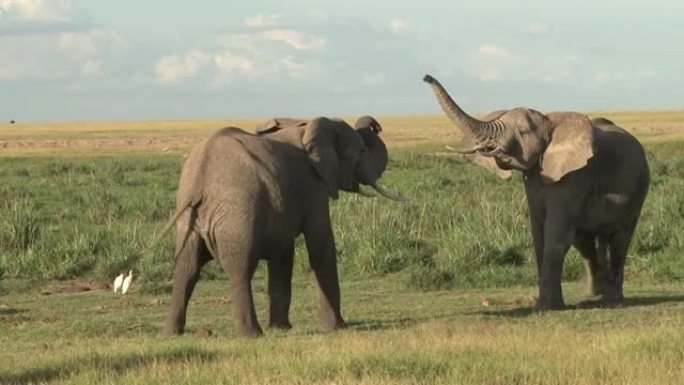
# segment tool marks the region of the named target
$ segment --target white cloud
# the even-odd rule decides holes
[[[0,17],[19,20],[33,20],[54,21],[58,20],[62,21],[68,19],[67,14],[69,6],[69,2],[64,0],[0,0]]]
[[[553,56],[536,61],[536,63],[532,65],[532,75],[541,76],[542,81],[549,83],[557,83],[569,80],[572,78],[581,61],[577,56],[566,54],[565,55]]]
[[[88,30],[78,31],[60,32],[58,38],[58,46],[63,49],[70,51],[78,51],[87,53],[96,52],[101,48],[103,42],[108,42],[114,44],[122,44],[123,40],[117,33],[111,30],[97,28]]]
[[[253,61],[242,55],[237,55],[227,51],[221,52],[214,55],[213,60],[220,72],[228,74],[237,73],[241,73],[248,74],[254,71],[255,67]]]
[[[361,86],[372,86],[379,85],[385,83],[386,79],[384,72],[376,72],[374,73],[363,73],[361,81]]]
[[[206,85],[215,88],[224,86],[234,81],[237,77],[246,76],[253,80],[258,79],[264,82],[269,82],[276,79],[290,78],[294,79],[314,76],[318,73],[316,67],[311,63],[299,60],[290,55],[264,51],[259,54],[226,50],[220,50],[216,52],[209,52],[194,50],[187,53],[167,55],[158,60],[154,70],[156,80],[159,84],[168,85],[174,85],[185,79],[201,77],[208,78]]]
[[[0,34],[0,79],[11,80],[63,80],[65,84],[78,82],[80,78],[107,75],[104,70],[110,68],[105,64],[119,52],[124,43],[124,39],[111,29],[73,20],[69,12],[69,0],[0,0],[0,20],[8,22],[2,24],[4,34]]]
[[[162,84],[173,84],[178,82],[183,79],[195,76],[210,63],[211,55],[198,50],[194,50],[182,55],[168,55],[161,58],[155,67],[154,73],[158,82]]]
[[[506,73],[511,72],[520,67],[523,60],[521,57],[512,54],[504,48],[496,45],[487,44],[479,47],[477,51],[469,56],[469,62],[470,71],[478,78],[483,81],[491,81],[501,79]]]
[[[477,75],[480,80],[485,81],[491,81],[500,79],[502,75],[502,70],[498,68],[484,68],[480,70],[479,70]]]
[[[250,27],[267,27],[272,26],[277,24],[277,20],[281,18],[281,15],[277,14],[267,14],[269,15],[260,14],[260,15],[249,17],[243,20],[243,25]]]
[[[532,22],[526,26],[525,31],[530,34],[534,35],[538,35],[542,36],[549,35],[551,31],[550,27],[547,24],[539,22]]]
[[[88,77],[97,75],[101,73],[103,66],[103,62],[100,60],[86,60],[81,67],[81,72],[83,75]]]
[[[273,70],[277,72],[283,72],[288,76],[292,78],[302,78],[314,76],[316,75],[317,69],[311,63],[307,63],[299,61],[297,61],[291,57],[287,57],[276,60]]]
[[[325,47],[326,43],[325,38],[305,34],[294,30],[282,29],[277,29],[275,30],[270,30],[262,32],[263,37],[268,40],[284,43],[298,50],[307,50],[320,49]]]
[[[400,34],[404,32],[408,29],[409,25],[409,23],[407,20],[399,18],[393,18],[390,22],[389,29],[392,33],[396,34]]]
[[[481,45],[478,49],[476,54],[481,57],[485,58],[502,59],[510,58],[511,54],[503,48],[495,45]]]
[[[483,81],[496,81],[511,80],[532,82],[559,83],[572,81],[580,65],[581,61],[578,56],[565,53],[548,56],[544,53],[540,54],[529,54],[525,55],[512,52],[505,48],[497,45],[487,44],[481,46],[468,56],[466,67],[467,72]]]
[[[637,82],[647,81],[656,77],[656,72],[651,69],[641,69],[632,71],[624,70],[602,71],[595,74],[594,81],[599,84],[616,83],[626,85],[632,85]]]
[[[0,63],[0,80],[12,80],[19,79],[23,72],[23,68],[15,62],[3,60]]]
[[[326,47],[326,41],[324,38],[290,29],[271,29],[267,30],[254,32],[231,32],[218,35],[215,40],[221,46],[228,48],[237,48],[253,52],[257,50],[267,42],[281,43],[297,50],[307,51],[308,50],[317,50]]]
[[[123,40],[111,31],[97,28],[78,31],[0,36],[0,79],[11,80],[25,80],[64,79],[75,80],[86,73],[91,76],[104,73],[105,63],[122,48]],[[97,72],[92,63],[101,63]],[[85,62],[92,62],[84,68]]]
[[[232,83],[236,76],[246,76],[252,81],[266,83],[284,79],[300,79],[320,75],[321,71],[316,60],[320,58],[320,50],[326,46],[326,41],[321,37],[290,29],[275,29],[226,33],[218,35],[215,39],[216,47],[212,54],[214,76],[209,84],[214,88]],[[252,21],[253,24],[261,24],[261,21]]]

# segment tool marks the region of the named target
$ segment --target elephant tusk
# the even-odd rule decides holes
[[[375,198],[376,196],[376,194],[374,192],[365,190],[362,185],[360,185],[358,190],[357,193],[362,196],[368,198]]]
[[[448,151],[460,154],[471,154],[481,150],[485,149],[485,146],[481,145],[477,145],[473,147],[465,149],[457,149],[447,145],[446,148]]]
[[[502,148],[499,146],[496,147],[496,148],[490,151],[486,152],[479,152],[482,156],[489,157],[493,157],[500,154],[504,152],[503,148]]]
[[[385,187],[378,181],[373,184],[372,185],[373,188],[381,195],[386,198],[391,200],[400,202],[404,202],[408,201],[408,199],[404,197],[403,197],[397,193],[390,190]]]

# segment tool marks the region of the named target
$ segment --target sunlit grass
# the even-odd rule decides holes
[[[139,139],[139,145],[0,148],[0,347],[0,384],[58,383],[394,384],[679,384],[684,376],[684,203],[684,143],[681,139],[684,112],[596,113],[625,124],[645,140],[652,176],[651,189],[628,257],[624,307],[606,310],[585,293],[582,259],[573,251],[567,256],[564,273],[567,311],[538,314],[531,312],[536,280],[523,190],[519,175],[507,183],[464,161],[434,154],[460,137],[443,116],[381,118],[391,150],[391,162],[384,181],[413,200],[406,204],[345,194],[331,205],[342,279],[343,312],[350,329],[323,335],[317,328],[315,290],[302,242],[298,242],[292,312],[293,330],[287,333],[270,331],[260,340],[235,339],[229,286],[221,269],[214,261],[207,265],[189,310],[187,336],[170,339],[161,333],[168,302],[173,235],[151,249],[147,246],[173,211],[178,175],[187,147],[225,124],[253,127],[259,120],[198,122],[149,122],[46,125],[0,125],[0,140]],[[268,322],[264,266],[260,266],[253,283],[261,326]],[[131,294],[112,295],[106,285],[120,271],[134,268],[135,278]],[[148,138],[171,138],[167,141],[147,143]]]
[[[394,275],[380,280],[343,281],[343,309],[350,329],[327,334],[317,332],[312,278],[309,274],[296,276],[292,314],[294,327],[289,333],[270,331],[260,340],[235,339],[226,283],[201,281],[190,307],[187,334],[179,338],[165,337],[160,330],[168,304],[166,295],[142,294],[136,290],[124,297],[106,291],[42,296],[31,290],[1,297],[0,321],[4,331],[0,338],[0,383],[33,383],[58,381],[66,383],[184,383],[369,384],[403,383],[470,384],[677,384],[684,374],[684,298],[678,285],[628,285],[626,307],[606,310],[584,300],[581,284],[565,285],[570,310],[541,315],[529,313],[529,296],[535,292],[531,287],[501,289],[446,291],[417,293],[404,287]],[[262,274],[256,280],[255,289],[260,319],[265,322],[266,296]]]

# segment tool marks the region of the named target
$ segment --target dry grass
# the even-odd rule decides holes
[[[114,122],[40,123],[0,124],[0,155],[54,155],[66,152],[88,154],[105,152],[114,154],[122,152],[163,151],[184,150],[206,137],[218,128],[226,126],[238,126],[250,131],[263,119],[237,119],[233,120],[170,121]],[[416,115],[412,116],[400,116],[378,117],[384,126],[383,136],[392,148],[402,147],[425,143],[442,143],[458,140],[460,135],[443,115]],[[657,141],[684,138],[684,111],[641,111],[625,112],[599,111],[588,114],[592,116],[603,116],[615,121],[633,132],[645,141]],[[346,117],[347,121],[353,122],[355,117]]]

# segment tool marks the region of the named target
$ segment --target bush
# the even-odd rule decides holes
[[[449,289],[455,286],[455,276],[453,272],[448,271],[438,268],[426,266],[415,266],[409,269],[407,281],[407,287],[417,289],[423,291],[442,290]]]

